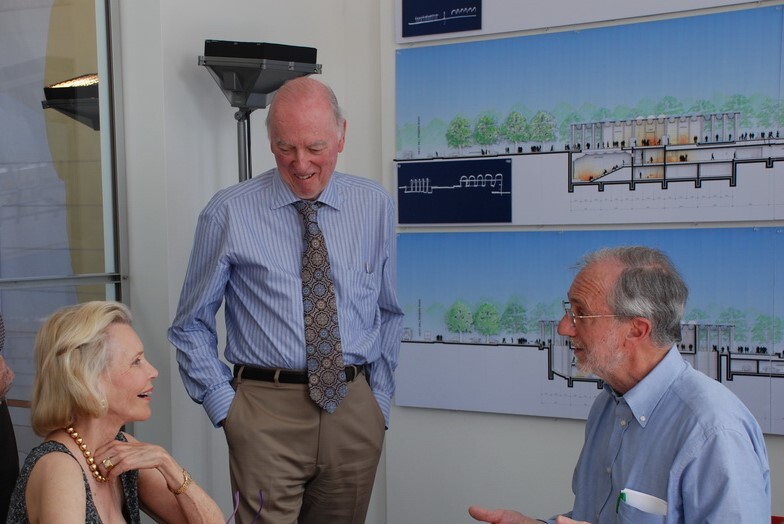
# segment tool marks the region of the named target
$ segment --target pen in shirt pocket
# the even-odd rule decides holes
[[[622,502],[641,511],[652,514],[663,516],[667,514],[667,502],[654,496],[631,489],[625,487],[619,494],[616,506],[617,513]]]
[[[616,513],[618,513],[619,508],[621,501],[625,502],[626,500],[626,494],[624,490],[622,490],[619,494],[617,499],[616,506]]]

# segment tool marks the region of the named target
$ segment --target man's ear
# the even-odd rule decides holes
[[[627,340],[639,343],[649,339],[652,329],[652,324],[650,320],[642,317],[635,317],[629,320],[629,327],[626,336]]]
[[[339,153],[343,151],[345,145],[345,141],[347,126],[347,122],[344,118],[342,125],[342,130],[340,136],[340,138],[338,144],[338,151]]]

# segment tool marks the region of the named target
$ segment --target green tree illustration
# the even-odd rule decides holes
[[[753,125],[751,116],[753,115],[752,106],[747,96],[742,94],[736,94],[731,96],[724,102],[720,108],[722,112],[729,112],[736,111],[740,112],[741,120],[741,126],[744,128],[749,128]]]
[[[755,320],[752,330],[752,342],[764,345],[770,345],[781,342],[784,337],[784,324],[781,319],[767,315],[759,315]]]
[[[535,114],[530,123],[530,139],[542,143],[555,140],[555,136],[554,132],[556,128],[556,122],[553,116],[549,113],[545,111],[540,111]]]
[[[582,122],[582,117],[579,113],[575,112],[570,112],[561,119],[560,118],[559,135],[562,141],[571,142],[571,124]]]
[[[488,302],[483,302],[478,307],[474,315],[474,325],[477,332],[485,336],[486,343],[490,336],[500,334],[500,319],[497,308],[492,304]]]
[[[506,305],[500,320],[500,326],[503,331],[511,335],[525,333],[527,325],[526,309],[517,297],[512,297]]]
[[[782,111],[782,104],[780,100],[774,100],[769,97],[765,97],[760,106],[760,109],[757,114],[757,122],[759,126],[767,129],[779,127],[780,115]]]
[[[528,319],[528,327],[526,331],[528,333],[539,333],[539,320],[559,320],[564,313],[562,308],[557,309],[550,305],[542,303],[537,303],[534,308]]]
[[[776,104],[775,114],[774,121],[774,127],[780,128],[784,127],[784,103],[779,100]]]
[[[591,121],[596,122],[604,121],[610,119],[613,113],[608,109],[604,107],[600,107],[595,110],[591,115]]]
[[[655,114],[658,115],[678,116],[683,114],[683,104],[676,97],[669,95],[663,97],[655,106]]]
[[[494,144],[498,141],[499,135],[499,128],[495,117],[491,114],[484,114],[478,118],[474,127],[473,138],[475,143],[482,146],[489,146]]]
[[[417,128],[415,124],[408,123],[398,128],[396,132],[396,139],[398,152],[406,149],[415,150],[417,142]]]
[[[463,333],[467,333],[472,331],[474,322],[472,313],[467,305],[461,301],[456,301],[448,310],[446,314],[446,326],[449,332],[459,334],[459,339],[462,343],[462,337]]]
[[[730,307],[723,310],[718,317],[717,322],[721,324],[725,324],[734,326],[734,337],[735,341],[747,341],[749,333],[747,316],[745,312],[736,308]]]
[[[686,112],[689,114],[708,115],[717,112],[716,105],[712,102],[708,100],[701,100],[703,99],[695,101],[691,106],[689,106]]]
[[[528,123],[525,117],[520,112],[512,111],[508,115],[501,127],[500,132],[501,136],[507,141],[513,144],[516,150],[518,144],[528,140]]]
[[[449,147],[458,149],[458,153],[462,153],[462,148],[466,147],[471,144],[471,125],[468,119],[458,114],[449,124],[446,133],[446,139]]]

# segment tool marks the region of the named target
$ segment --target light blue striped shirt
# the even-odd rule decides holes
[[[714,522],[741,523],[770,523],[770,474],[765,444],[761,430],[753,415],[728,388],[691,367],[673,346],[659,364],[641,381],[624,395],[619,397],[607,384],[594,403],[587,421],[585,443],[573,477],[574,507],[571,518],[596,524],[623,523],[655,523],[684,524]],[[631,489],[660,499],[668,505],[664,516],[644,512],[618,499],[622,489]]]
[[[177,314],[167,336],[175,348],[179,369],[189,396],[202,405],[215,426],[225,419],[234,396],[231,369],[219,359],[215,314],[225,300],[226,346],[224,356],[230,363],[270,368],[305,370],[306,364],[300,270],[304,246],[302,219],[292,203],[299,200],[281,179],[275,168],[261,175],[218,192],[199,215],[191,257],[181,293]],[[368,365],[370,385],[388,425],[391,398],[394,392],[394,373],[398,359],[403,314],[396,297],[396,218],[393,199],[380,185],[370,180],[336,172],[318,199],[323,205],[318,214],[319,224],[326,238],[338,305],[341,340],[345,364]]]

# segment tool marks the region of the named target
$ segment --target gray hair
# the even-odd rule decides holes
[[[583,267],[599,262],[611,260],[619,262],[624,267],[613,289],[609,291],[607,301],[612,313],[621,317],[641,317],[650,320],[652,324],[651,339],[659,347],[669,346],[681,340],[681,323],[688,295],[688,289],[683,279],[667,255],[657,249],[641,246],[623,246],[602,249],[584,256],[582,263]]]

